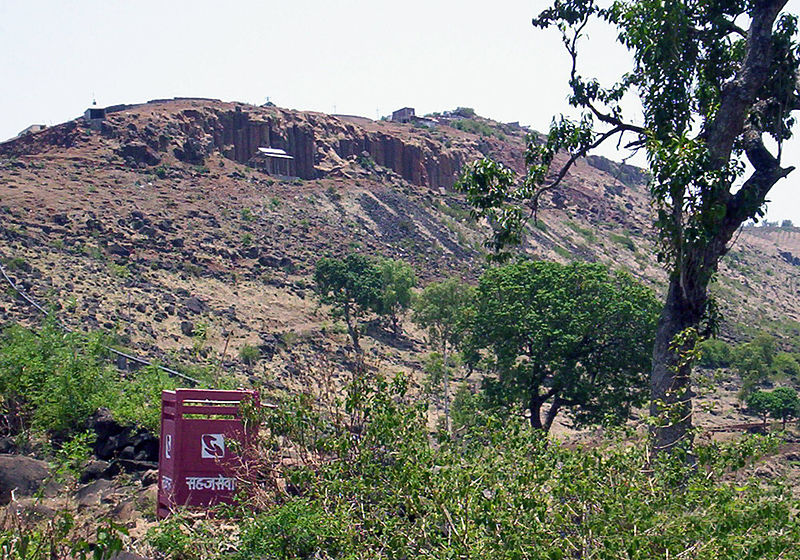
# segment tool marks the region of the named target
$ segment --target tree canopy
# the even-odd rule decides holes
[[[489,217],[495,231],[491,244],[496,250],[522,239],[526,217],[536,213],[542,195],[559,186],[576,160],[610,139],[647,153],[659,241],[658,255],[669,271],[669,285],[654,345],[651,378],[651,412],[658,420],[654,450],[672,450],[679,442],[691,442],[691,359],[686,359],[697,340],[714,333],[716,308],[707,288],[737,229],[747,220],[763,217],[765,200],[771,188],[794,169],[781,166],[781,143],[792,135],[793,111],[800,109],[797,87],[798,57],[796,16],[781,13],[786,0],[713,2],[708,0],[616,1],[605,7],[592,0],[556,0],[533,21],[535,27],[558,29],[571,60],[569,104],[581,111],[580,119],[555,118],[545,142],[531,136],[526,155],[529,170],[521,181],[504,165],[484,159],[467,168],[460,184],[478,215]],[[607,23],[617,30],[618,41],[632,54],[633,66],[616,83],[604,84],[581,73],[578,54],[591,21]],[[631,94],[641,101],[642,114],[633,116],[623,99]]]
[[[360,328],[358,321],[371,311],[379,311],[381,303],[381,271],[373,261],[363,255],[349,254],[342,258],[323,258],[318,261],[314,273],[314,279],[318,296],[321,302],[331,305],[334,316],[342,317],[345,322],[355,350],[360,353],[361,349],[359,342]]]
[[[557,263],[524,261],[489,270],[480,280],[475,303],[472,345],[490,350],[490,369],[495,374],[486,380],[486,392],[497,403],[520,404],[530,412],[531,426],[548,430],[558,411],[567,406],[576,423],[621,422],[628,418],[631,407],[641,405],[647,397],[647,377],[659,304],[652,292],[625,274],[610,274],[602,265],[582,263],[563,265]],[[545,415],[542,410],[545,403],[551,404]]]

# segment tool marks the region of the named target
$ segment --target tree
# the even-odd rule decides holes
[[[800,412],[800,399],[795,389],[787,387],[780,387],[775,389],[771,393],[770,414],[775,418],[780,418],[782,421],[782,429],[786,430],[786,422],[789,417],[796,417]]]
[[[753,391],[756,386],[765,382],[773,371],[773,363],[776,353],[776,344],[773,337],[765,333],[760,333],[751,341],[737,345],[731,350],[731,366],[738,372],[742,379],[741,395],[746,395]]]
[[[786,427],[786,422],[788,418],[800,414],[800,398],[794,389],[787,387],[780,387],[770,391],[755,391],[748,395],[746,402],[748,409],[762,417],[763,422],[766,427],[767,416],[771,416],[776,419],[781,418],[784,431]]]
[[[417,281],[414,269],[407,263],[401,260],[384,259],[378,264],[381,275],[381,314],[389,316],[394,336],[400,336],[400,322],[399,317],[401,313],[410,307],[412,298],[412,290],[416,285]]]
[[[715,325],[715,307],[708,294],[708,286],[737,229],[748,220],[761,218],[766,197],[771,188],[794,169],[781,166],[781,143],[791,136],[792,112],[800,108],[796,82],[798,67],[795,16],[780,13],[786,0],[712,2],[703,0],[617,1],[604,9],[591,0],[556,0],[532,22],[537,28],[558,28],[571,59],[569,104],[583,112],[579,120],[555,119],[544,143],[531,136],[526,156],[529,172],[518,185],[512,172],[498,163],[485,160],[468,167],[461,184],[478,215],[488,217],[496,229],[491,244],[498,249],[521,238],[526,217],[535,214],[542,195],[558,187],[575,161],[607,140],[629,138],[628,148],[646,150],[651,178],[650,186],[660,238],[659,256],[669,272],[669,284],[655,339],[651,377],[651,414],[659,420],[654,431],[654,450],[672,450],[680,441],[691,443],[692,410],[691,351],[697,339],[710,335]],[[578,73],[578,49],[588,24],[595,19],[617,28],[619,42],[632,53],[633,67],[618,82],[607,87]],[[637,95],[643,111],[638,125],[630,119],[622,98]],[[766,135],[778,144],[771,152],[765,144]]]
[[[333,317],[342,317],[345,322],[355,350],[360,354],[362,350],[359,343],[360,333],[359,321],[370,312],[379,310],[381,303],[381,272],[374,262],[363,255],[349,254],[342,259],[332,258],[321,258],[317,263],[314,275],[317,293],[321,302],[332,306]]]
[[[659,305],[653,293],[626,274],[611,275],[602,265],[582,263],[563,265],[557,263],[524,261],[489,270],[481,277],[476,297],[471,341],[476,347],[490,349],[495,377],[485,380],[486,391],[499,402],[520,404],[529,411],[531,427],[549,430],[556,415],[562,408],[569,407],[573,419],[580,424],[608,421],[624,422],[632,406],[643,404],[647,394],[647,377]],[[545,416],[542,409],[547,401],[551,404]]]
[[[429,336],[442,356],[441,379],[444,393],[445,409],[445,430],[449,432],[450,406],[450,384],[449,361],[450,356],[461,340],[465,323],[464,318],[466,310],[473,293],[473,289],[458,279],[452,278],[439,282],[431,283],[425,287],[414,302],[412,320],[417,324],[427,330]]]

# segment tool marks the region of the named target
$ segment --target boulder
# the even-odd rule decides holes
[[[183,300],[183,307],[187,310],[193,313],[198,314],[206,312],[208,308],[207,304],[195,297],[191,297]]]
[[[135,162],[137,164],[144,164],[150,166],[157,165],[160,161],[160,157],[150,148],[142,142],[136,141],[132,141],[125,144],[121,145],[117,152],[120,156],[129,161]]]
[[[17,496],[30,496],[49,484],[51,473],[49,466],[43,461],[20,455],[0,455],[0,505],[6,505],[11,501],[12,495]]]

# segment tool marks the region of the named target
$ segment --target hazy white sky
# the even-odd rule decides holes
[[[553,115],[566,110],[568,60],[556,32],[533,29],[529,20],[549,3],[542,0],[507,0],[490,3],[473,0],[407,0],[403,2],[376,0],[190,1],[178,0],[80,0],[74,1],[0,0],[0,139],[10,138],[32,123],[56,124],[79,116],[95,97],[99,106],[178,96],[208,97],[262,104],[267,98],[283,107],[362,115],[375,118],[403,106],[414,106],[419,114],[464,106],[474,107],[479,114],[502,121],[519,121],[545,132]],[[581,62],[582,74],[612,78],[625,69],[629,58],[605,29],[593,29]],[[800,220],[800,168],[772,190],[769,218]],[[784,165],[800,163],[800,138],[784,148]],[[789,0],[789,12],[800,13],[800,0]]]

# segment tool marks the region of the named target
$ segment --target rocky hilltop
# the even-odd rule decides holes
[[[423,123],[398,123],[197,99],[178,99],[107,108],[105,120],[74,120],[0,145],[0,257],[13,280],[72,327],[115,330],[131,351],[172,364],[223,360],[224,372],[287,384],[301,364],[321,354],[339,356],[348,339],[312,298],[310,275],[318,257],[354,251],[408,260],[424,282],[456,274],[472,282],[485,266],[485,224],[474,222],[461,196],[451,189],[463,164],[486,154],[522,173],[526,130],[457,112]],[[645,177],[638,169],[593,156],[577,163],[564,187],[547,201],[539,223],[531,228],[523,251],[539,259],[596,261],[631,272],[660,291],[665,275],[656,261]],[[740,336],[748,325],[763,324],[781,334],[800,317],[795,277],[800,261],[800,231],[762,228],[742,230],[714,289],[724,305],[727,337]],[[409,324],[402,339],[394,340],[376,327],[366,345],[379,368],[417,370],[425,343]],[[30,306],[8,295],[0,301],[0,321],[37,321]],[[275,165],[259,154],[258,148],[281,150],[294,158]],[[254,366],[239,359],[238,352],[245,344],[259,348],[260,358]]]

